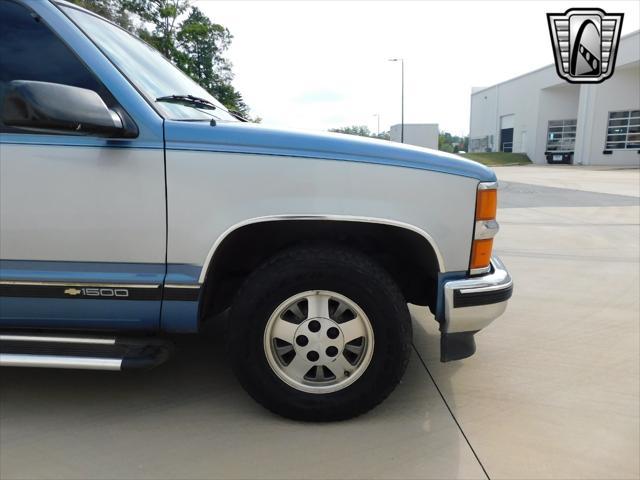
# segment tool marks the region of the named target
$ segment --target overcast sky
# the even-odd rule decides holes
[[[253,114],[263,117],[263,123],[276,126],[321,130],[350,125],[366,125],[374,132],[378,129],[375,114],[380,114],[380,130],[388,130],[391,124],[400,123],[400,64],[386,61],[391,57],[403,57],[405,61],[405,123],[439,123],[440,129],[456,134],[467,134],[469,122],[469,99],[472,86],[488,86],[552,63],[553,59],[545,13],[565,12],[570,7],[600,7],[611,13],[625,13],[622,36],[640,28],[640,4],[637,0],[588,2],[498,1],[268,1],[242,1],[198,0],[196,4],[216,22],[225,25],[235,37],[228,53],[236,76],[234,84],[242,93]]]

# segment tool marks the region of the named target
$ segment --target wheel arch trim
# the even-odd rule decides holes
[[[434,251],[438,265],[438,267],[441,272],[445,271],[445,265],[439,248],[435,240],[424,230],[414,225],[399,221],[385,218],[360,216],[329,214],[282,214],[278,215],[273,215],[256,217],[244,220],[233,225],[226,229],[215,241],[209,251],[202,267],[199,279],[199,284],[204,284],[210,267],[216,252],[222,244],[233,232],[247,226],[260,223],[283,221],[330,221],[362,223],[385,225],[396,227],[411,231],[419,235],[425,239]]]

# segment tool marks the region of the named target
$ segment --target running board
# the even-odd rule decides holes
[[[51,355],[17,354],[10,354],[0,353],[0,366],[17,367],[30,367],[53,368],[76,369],[113,370],[122,370],[122,359],[112,358],[99,358],[71,356]]]
[[[0,366],[78,369],[113,370],[143,369],[155,367],[168,359],[172,351],[172,345],[163,339],[146,337],[134,338],[80,336],[75,335],[40,334],[0,333]]]

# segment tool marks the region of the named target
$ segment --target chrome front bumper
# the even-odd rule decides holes
[[[441,361],[455,360],[468,357],[475,352],[475,342],[473,337],[475,333],[488,325],[505,311],[508,301],[512,294],[513,284],[510,274],[502,263],[497,257],[492,257],[490,272],[485,275],[446,282],[444,286],[444,321],[441,326],[442,337],[441,344]]]

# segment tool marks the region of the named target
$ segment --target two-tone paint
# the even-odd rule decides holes
[[[380,223],[408,229],[422,236],[425,247],[435,251],[442,280],[465,276],[469,263],[469,246],[473,236],[475,196],[478,183],[496,181],[492,170],[452,155],[382,141],[359,139],[340,135],[285,131],[244,123],[167,121],[65,14],[58,3],[32,0],[19,0],[37,14],[100,79],[137,126],[140,135],[133,139],[108,139],[86,136],[0,133],[0,326],[27,327],[196,332],[204,281],[218,248],[229,233],[257,222],[329,219],[333,221]],[[125,289],[128,296],[69,294],[79,289]]]

